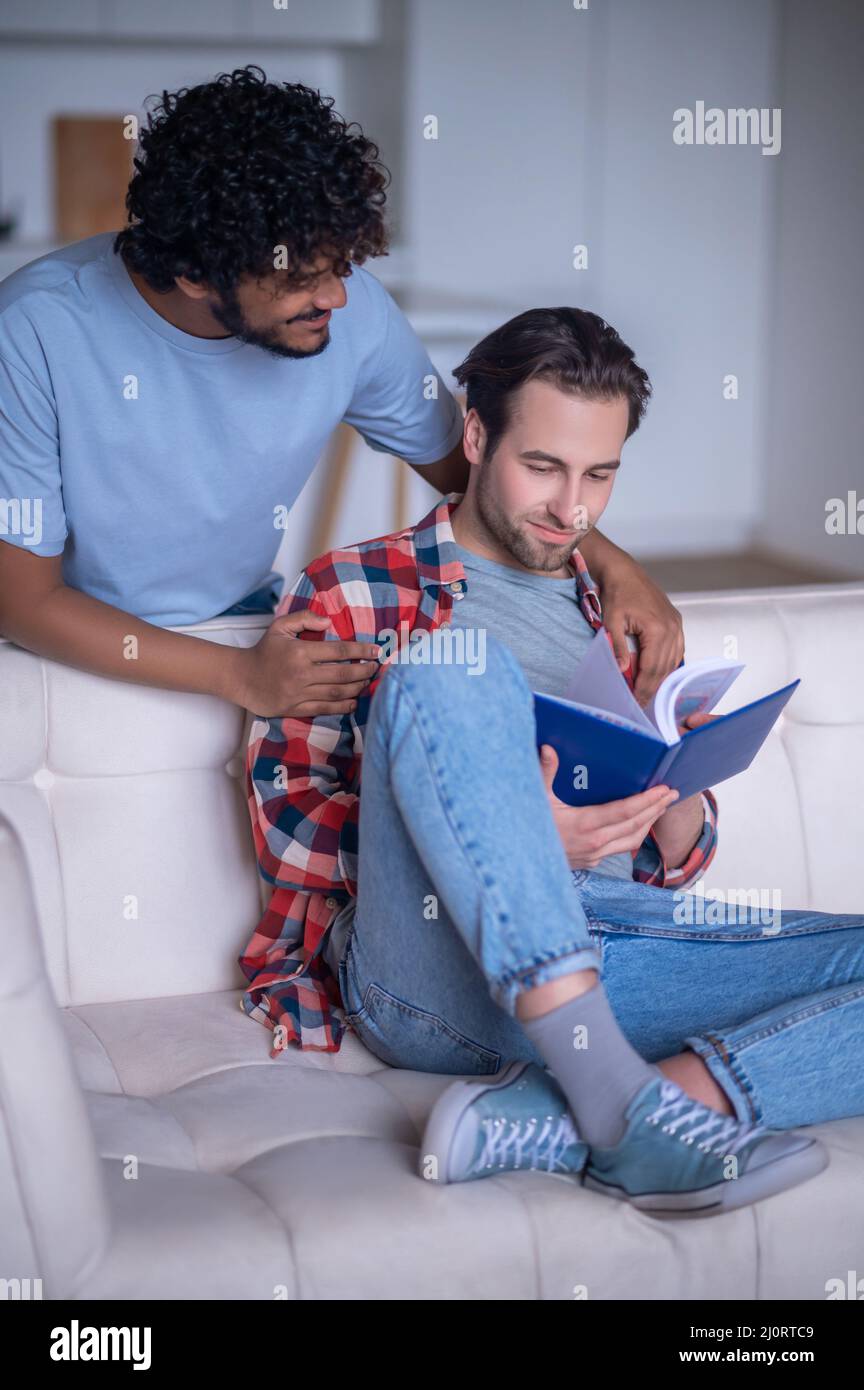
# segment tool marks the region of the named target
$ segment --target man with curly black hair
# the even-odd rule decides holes
[[[25,648],[77,667],[150,685],[218,694],[262,716],[347,714],[378,668],[374,645],[286,641],[302,631],[328,627],[322,617],[299,614],[277,618],[256,647],[236,650],[167,630],[235,611],[274,611],[282,580],[272,568],[280,538],[279,522],[295,501],[336,425],[346,420],[375,450],[399,456],[442,492],[462,489],[467,478],[460,411],[403,313],[362,263],[388,250],[383,211],[388,177],[375,144],[334,112],[332,100],[299,83],[274,83],[252,65],[161,97],[141,133],[124,230],[89,238],[28,264],[0,285],[0,524],[0,632]],[[602,585],[606,619],[624,666],[629,660],[624,628],[640,637],[643,700],[684,651],[679,614],[631,559],[596,533],[587,542],[590,566]]]

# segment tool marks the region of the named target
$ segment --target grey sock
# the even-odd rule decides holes
[[[615,1146],[625,1129],[624,1114],[631,1099],[647,1082],[660,1076],[659,1069],[638,1054],[623,1035],[611,1009],[602,984],[598,983],[587,992],[539,1017],[517,1020],[542,1055],[565,1094],[576,1120],[580,1136],[586,1143],[603,1147]]]

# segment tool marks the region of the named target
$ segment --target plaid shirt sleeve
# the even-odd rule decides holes
[[[633,878],[648,885],[684,891],[689,888],[701,878],[714,856],[717,846],[717,834],[718,812],[716,800],[709,789],[701,793],[704,815],[702,831],[684,863],[676,868],[670,868],[666,865],[652,828],[634,856]]]
[[[322,954],[323,940],[339,906],[356,896],[359,774],[362,737],[351,713],[340,716],[292,717],[254,720],[250,733],[246,769],[247,796],[260,874],[276,891],[238,963],[251,984],[241,997],[242,1010],[275,1031],[270,1056],[275,1057],[292,1042],[305,1050],[338,1051],[344,1029],[344,1010],[337,983]],[[279,605],[278,615],[305,610],[329,617],[333,630],[292,640],[334,640],[353,637],[349,614],[328,602],[328,593],[303,572]]]
[[[333,892],[339,889],[356,897],[358,798],[361,737],[351,713],[342,715],[319,715],[312,718],[288,717],[253,721],[247,753],[247,766],[254,839],[261,876],[276,887]],[[336,640],[353,637],[349,619],[329,606],[326,591],[318,588],[304,571],[279,606],[279,615],[305,610],[330,618],[333,630],[308,634],[300,640]]]

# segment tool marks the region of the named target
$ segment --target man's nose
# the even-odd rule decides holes
[[[549,508],[562,530],[571,530],[578,529],[578,519],[582,512],[580,497],[581,487],[579,480],[567,485],[552,501]]]
[[[347,295],[343,279],[333,274],[325,284],[320,285],[313,296],[312,302],[315,308],[325,311],[343,307],[347,301]]]

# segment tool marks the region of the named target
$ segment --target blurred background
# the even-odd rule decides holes
[[[645,422],[631,442],[602,529],[637,556],[668,589],[690,591],[864,578],[864,468],[860,441],[864,6],[854,0],[473,0],[289,0],[84,0],[0,0],[0,277],[60,244],[120,226],[133,146],[120,135],[125,115],[143,116],[146,98],[254,61],[274,80],[302,81],[334,97],[337,110],[375,139],[390,170],[391,255],[367,264],[407,312],[444,379],[483,333],[524,308],[565,303],[596,310],[617,328],[650,374],[655,394]],[[377,535],[419,517],[436,496],[419,478],[342,427],[292,513],[278,564],[290,578],[322,547]],[[673,140],[673,112],[705,107],[781,109],[781,150],[764,155],[759,145],[678,145]],[[825,509],[835,497],[844,503],[846,528],[832,535]]]

